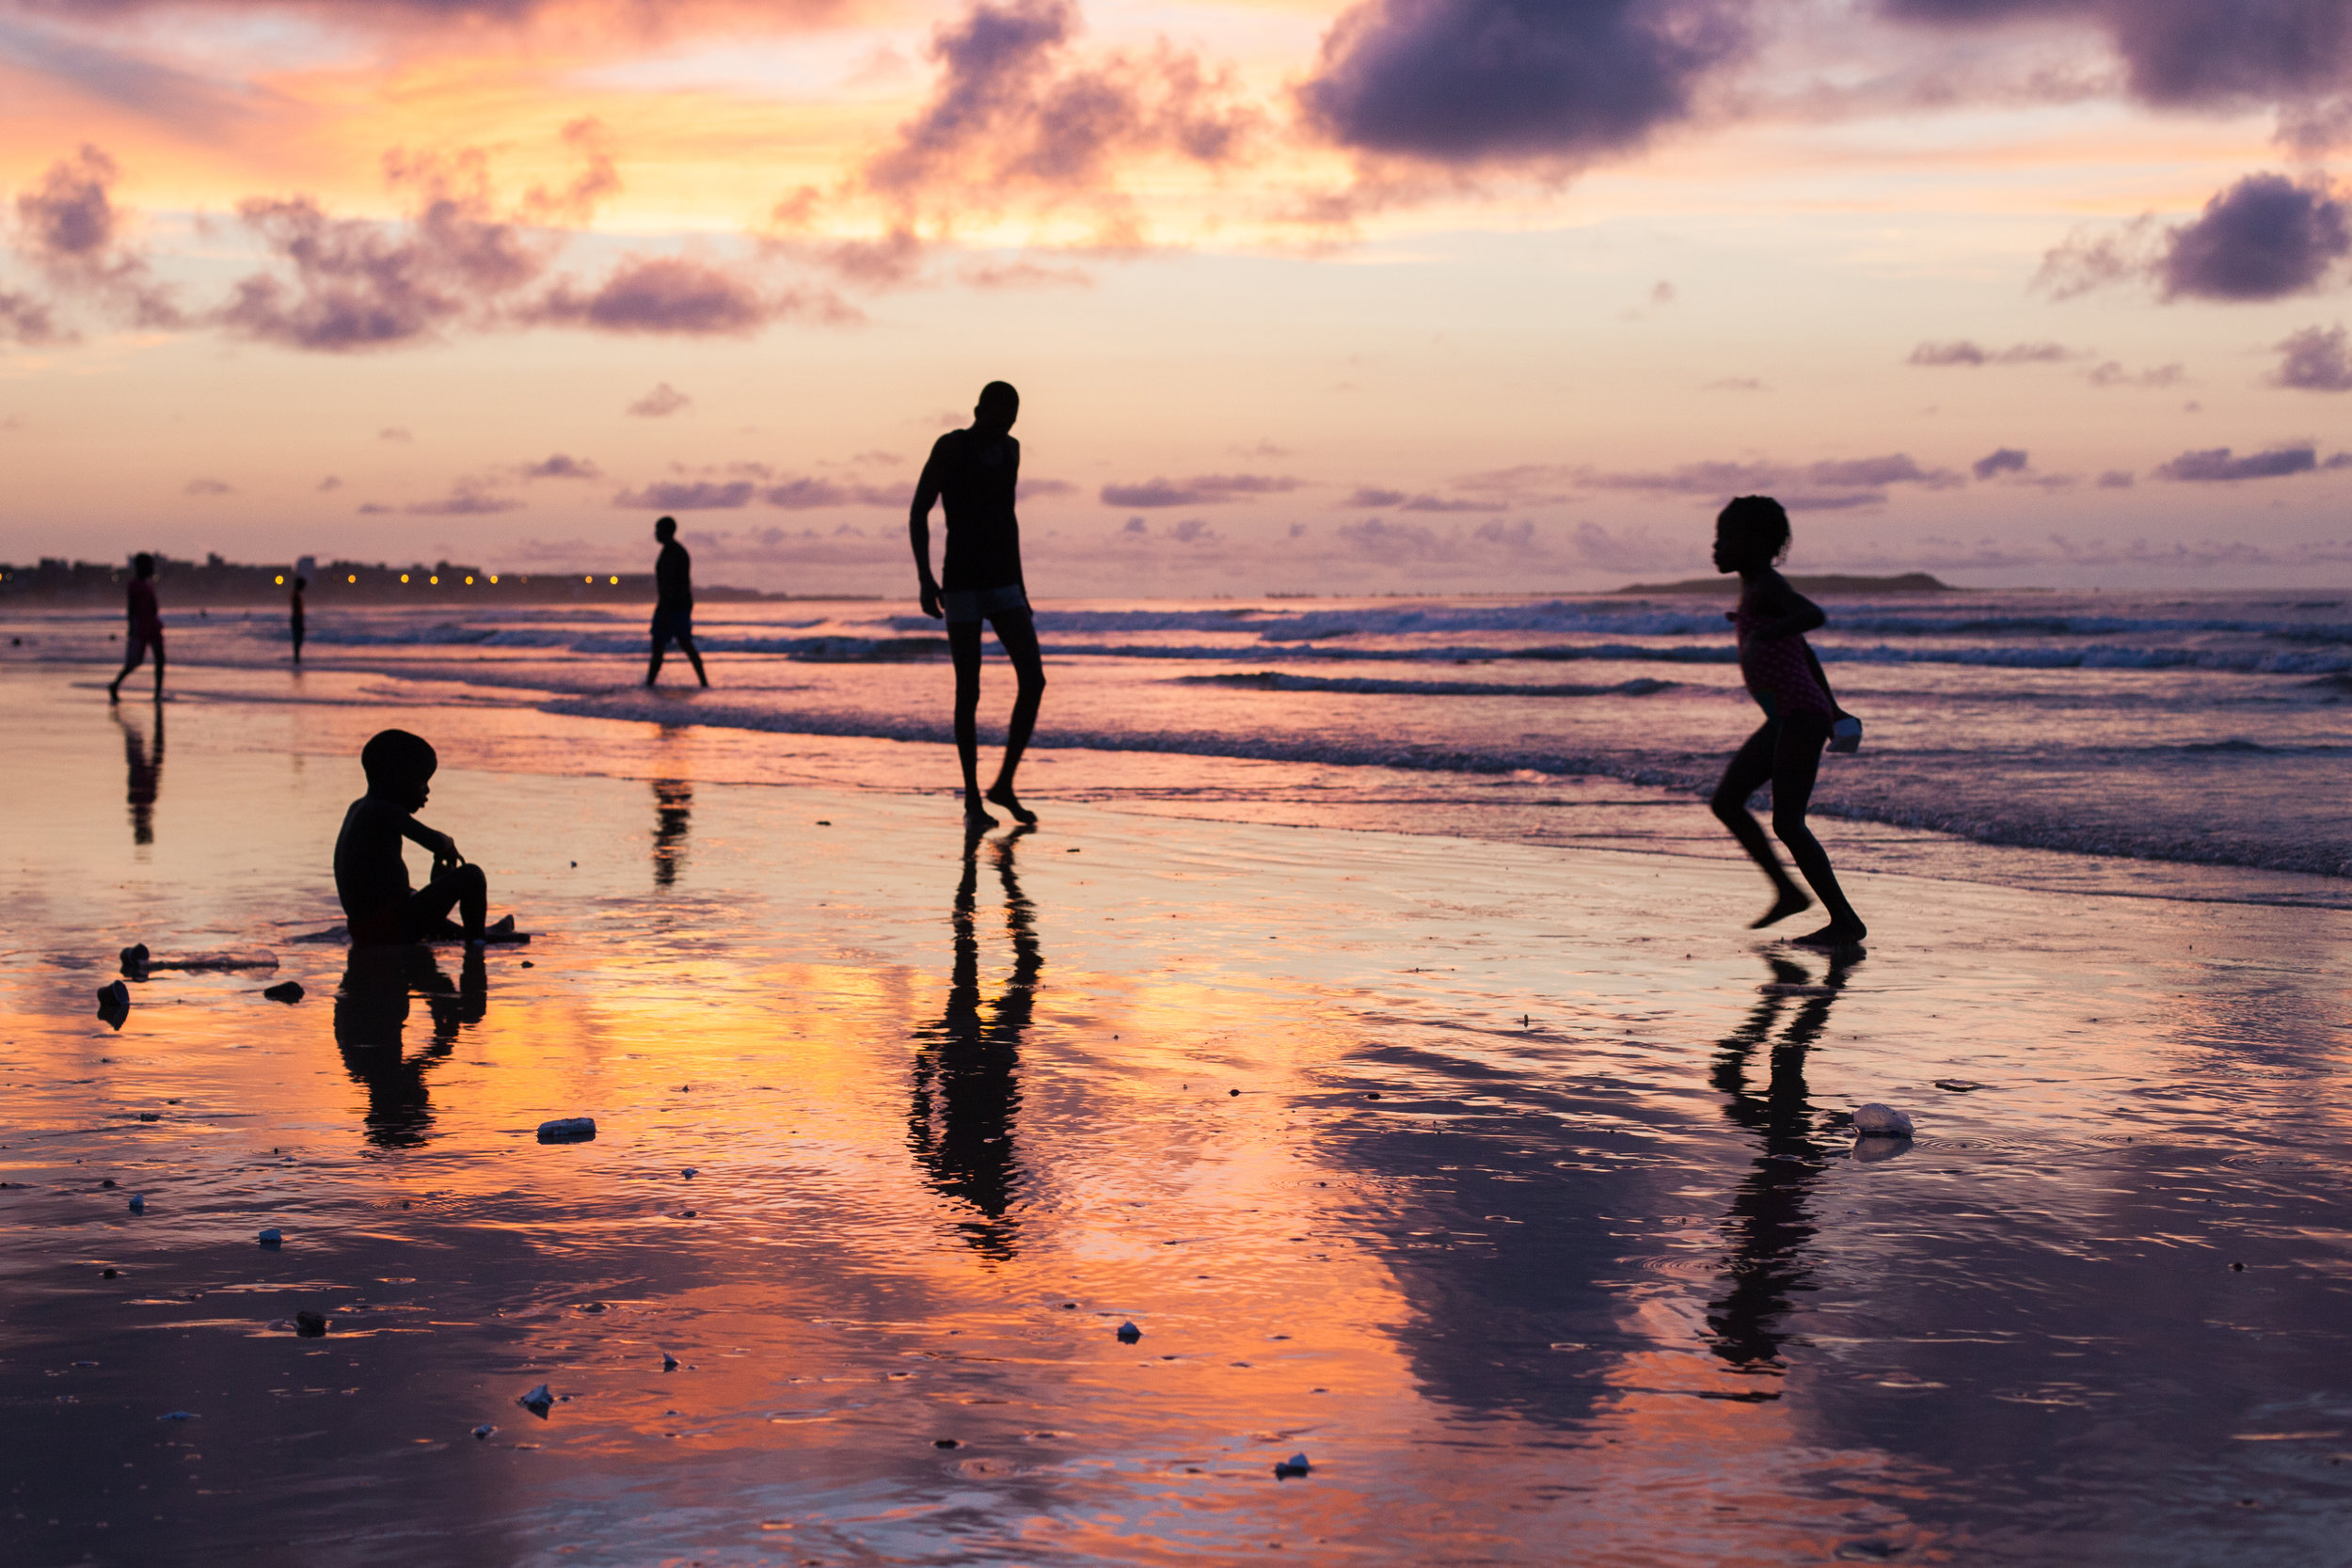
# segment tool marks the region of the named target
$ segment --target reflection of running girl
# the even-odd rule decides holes
[[[153,580],[157,565],[152,555],[141,551],[134,560],[135,576],[127,590],[128,619],[125,663],[108,688],[109,703],[118,702],[120,684],[151,650],[153,660],[155,699],[162,700],[166,661],[163,630]]]
[[[1861,942],[1867,930],[1842,893],[1824,849],[1806,825],[1805,815],[1823,748],[1840,713],[1804,633],[1825,625],[1825,613],[1792,588],[1775,568],[1791,542],[1788,519],[1780,502],[1763,496],[1734,499],[1719,515],[1712,557],[1719,573],[1739,573],[1742,585],[1739,608],[1732,612],[1744,683],[1766,714],[1765,722],[1733,756],[1712,799],[1712,809],[1775,886],[1775,903],[1752,927],[1769,927],[1809,907],[1812,902],[1787,874],[1745,802],[1767,781],[1772,785],[1773,830],[1831,916],[1828,926],[1797,940],[1804,944],[1836,947]]]

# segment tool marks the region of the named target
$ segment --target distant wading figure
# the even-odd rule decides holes
[[[303,594],[308,586],[306,578],[295,576],[290,598],[290,629],[292,644],[292,662],[299,667],[306,633],[305,608]]]
[[[1766,721],[1732,758],[1711,800],[1712,809],[1775,886],[1776,901],[1750,928],[1767,927],[1809,907],[1812,902],[1782,868],[1762,828],[1746,808],[1749,797],[1768,780],[1772,785],[1773,830],[1831,916],[1830,924],[1796,941],[1809,946],[1840,947],[1861,942],[1867,930],[1842,893],[1826,853],[1804,821],[1821,753],[1841,713],[1804,633],[1825,625],[1823,610],[1795,591],[1775,568],[1791,542],[1788,515],[1776,499],[1752,496],[1734,499],[1718,516],[1713,559],[1719,573],[1738,573],[1742,584],[1739,607],[1726,616],[1735,626],[1743,681],[1765,713]]]
[[[1015,502],[1020,450],[1009,432],[1018,414],[1019,397],[1012,386],[997,380],[982,388],[970,428],[946,433],[935,444],[921,475],[911,510],[910,530],[924,614],[946,620],[955,672],[954,729],[964,785],[966,825],[976,831],[996,825],[982,800],[999,805],[1024,825],[1038,820],[1014,794],[1013,776],[1031,736],[1046,682],[1021,566]],[[977,773],[977,721],[983,622],[991,623],[1016,673],[1018,687],[997,777],[982,798]],[[929,558],[929,515],[934,500],[944,500],[946,535],[942,580],[934,578]]]
[[[152,555],[141,551],[134,560],[135,578],[127,586],[127,610],[126,655],[124,664],[108,687],[109,703],[119,702],[119,686],[151,650],[153,660],[154,698],[162,700],[166,663],[164,637],[154,582],[156,563]]]
[[[710,685],[691,635],[691,558],[686,548],[675,541],[676,524],[674,517],[662,516],[655,524],[654,534],[661,546],[656,564],[657,604],[651,626],[652,650],[645,685],[655,685],[668,644],[675,640],[690,662],[702,688]]]

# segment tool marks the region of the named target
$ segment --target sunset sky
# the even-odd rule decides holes
[[[2331,152],[2352,139],[2352,0],[1391,0],[1229,3],[502,0],[1,0],[0,559],[202,553],[644,567],[653,516],[675,512],[705,579],[808,592],[905,588],[904,505],[923,451],[992,376],[1021,387],[1030,585],[1037,595],[1595,588],[1703,570],[1709,515],[1730,493],[1776,492],[1797,516],[1799,569],[1931,570],[1960,583],[2188,587],[2352,585],[2351,198],[2331,180]]]

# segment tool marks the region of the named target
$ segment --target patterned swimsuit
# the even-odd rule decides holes
[[[1746,687],[1772,721],[1796,715],[1813,715],[1830,721],[1836,715],[1829,695],[1814,673],[1804,639],[1800,635],[1763,639],[1755,634],[1767,619],[1750,610],[1744,597],[1734,617],[1741,671]]]

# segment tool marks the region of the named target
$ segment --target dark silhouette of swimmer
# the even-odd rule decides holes
[[[154,841],[153,811],[158,799],[165,749],[165,718],[162,706],[154,709],[151,751],[146,736],[118,711],[115,716],[123,732],[126,770],[126,798],[135,846],[151,846]]]
[[[480,1022],[486,1013],[488,977],[481,951],[467,949],[458,981],[453,987],[427,947],[354,946],[334,1005],[333,1030],[347,1073],[369,1091],[364,1133],[369,1143],[386,1148],[421,1147],[427,1139],[433,1119],[426,1073],[451,1055],[463,1028]],[[423,1051],[408,1056],[404,1036],[413,991],[425,997],[432,1026]]]
[[[702,688],[710,685],[691,634],[692,603],[690,553],[675,541],[676,523],[674,517],[662,516],[655,525],[654,533],[661,547],[656,562],[657,603],[651,625],[651,656],[645,685],[655,685],[668,646],[674,640],[688,658]]]
[[[289,601],[290,628],[293,664],[299,666],[306,635],[306,620],[304,593],[308,586],[306,578],[297,575],[294,578]]]
[[[1793,589],[1775,568],[1791,543],[1788,519],[1781,504],[1768,497],[1735,498],[1719,515],[1712,558],[1719,573],[1738,573],[1742,582],[1739,607],[1728,614],[1737,630],[1742,678],[1767,718],[1731,760],[1712,798],[1711,808],[1772,882],[1776,901],[1751,927],[1769,927],[1809,907],[1811,901],[1787,875],[1746,801],[1767,781],[1772,785],[1773,830],[1832,918],[1825,927],[1796,940],[1803,944],[1832,947],[1861,942],[1867,930],[1842,893],[1827,855],[1804,820],[1821,753],[1841,717],[1819,661],[1803,635],[1827,622],[1820,609]]]
[[[691,783],[680,780],[654,780],[652,785],[656,800],[657,816],[652,854],[655,886],[665,889],[675,884],[685,859],[685,844],[689,833],[692,795]]]
[[[438,759],[430,744],[409,732],[395,729],[379,732],[363,748],[360,758],[369,791],[348,808],[335,848],[334,875],[353,944],[407,943],[460,937],[476,946],[488,935],[511,936],[515,923],[511,914],[486,930],[486,880],[480,867],[467,863],[452,838],[417,821],[412,815],[425,804]],[[433,873],[425,888],[412,891],[402,851],[403,839],[420,844],[434,855]],[[463,927],[453,926],[446,917],[453,906],[460,911]]]
[[[165,642],[154,582],[156,564],[153,555],[142,551],[134,558],[134,577],[126,591],[127,624],[125,662],[107,689],[110,704],[119,701],[120,684],[151,651],[155,701],[162,699],[166,667]]]
[[[977,783],[977,725],[983,622],[992,624],[1017,676],[1017,691],[996,779],[984,795],[1024,825],[1038,820],[1014,793],[1014,775],[1033,731],[1046,680],[1023,577],[1015,506],[1020,448],[1009,433],[1018,415],[1019,396],[1009,384],[994,380],[981,389],[971,426],[940,436],[923,469],[911,508],[910,536],[918,572],[920,606],[926,615],[946,620],[955,673],[954,730],[963,781],[966,823],[982,828],[994,826]],[[946,538],[942,577],[934,579],[930,562],[929,518],[934,500],[944,501]]]
[[[1019,1049],[1030,1022],[1042,962],[1032,906],[1021,892],[1014,871],[1014,846],[1026,830],[1019,829],[991,846],[1006,900],[1006,921],[1013,950],[1012,974],[993,1006],[981,1000],[977,908],[978,834],[968,834],[953,910],[954,961],[947,1006],[941,1022],[919,1031],[908,1142],[935,1192],[969,1206],[978,1216],[960,1224],[966,1240],[987,1258],[1009,1260],[1016,1253],[1017,1225],[1007,1217],[1018,1191],[1019,1174],[1014,1131],[1020,1104]]]
[[[1783,1324],[1796,1296],[1812,1290],[1807,1250],[1817,1230],[1809,1204],[1832,1151],[1809,1099],[1804,1076],[1805,1053],[1825,1029],[1834,996],[1804,998],[1775,1041],[1789,998],[1761,998],[1745,1023],[1721,1043],[1711,1075],[1713,1086],[1730,1098],[1724,1108],[1727,1119],[1758,1136],[1759,1152],[1734,1197],[1724,1226],[1732,1248],[1724,1265],[1724,1293],[1709,1305],[1707,1318],[1715,1354],[1741,1370],[1778,1370],[1788,1334]],[[1754,1052],[1770,1041],[1770,1075],[1761,1096],[1747,1082]],[[1841,989],[1858,954],[1851,948],[1834,956],[1822,984]],[[1804,970],[1783,958],[1769,959],[1778,982],[1803,985],[1808,978]]]

